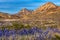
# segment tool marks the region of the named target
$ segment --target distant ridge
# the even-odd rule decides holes
[[[25,8],[22,9],[22,10],[15,14],[11,15],[7,13],[0,12],[0,18],[4,18],[8,19],[12,18],[10,19],[14,18],[12,19],[19,18],[17,19],[21,18],[22,15],[24,17],[26,15],[31,15],[37,13],[45,13],[49,11],[49,10],[53,11],[57,12],[56,11],[60,10],[60,7],[58,6],[57,6],[51,2],[47,2],[47,3],[38,8],[34,11],[29,10]],[[51,13],[51,12],[50,11],[50,13]]]
[[[36,25],[40,25],[41,23],[41,21],[46,21],[50,22],[52,21],[55,22],[60,28],[60,6],[56,6],[54,3],[48,2],[47,3],[38,8],[34,11],[29,10],[25,8],[24,8],[20,11],[18,13],[11,15],[6,13],[0,12],[0,18],[2,22],[2,20],[5,21],[19,21],[25,23],[31,24],[34,25],[35,24]]]
[[[56,21],[60,22],[59,20],[60,20],[59,16],[60,18],[60,6],[56,6],[56,5],[50,2],[47,2],[47,3],[43,5],[34,11],[29,10],[25,8],[24,8],[20,11],[17,13],[12,15],[1,12],[0,13],[0,19],[19,19],[23,21],[24,20],[25,21],[29,20],[27,21],[32,20],[30,21],[34,20],[32,21],[37,20],[47,20],[52,19],[50,20],[54,19]]]
[[[32,13],[32,11],[25,8],[24,8],[19,12],[17,13],[20,14],[27,14]]]

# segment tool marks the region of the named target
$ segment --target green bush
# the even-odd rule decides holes
[[[60,36],[56,35],[54,35],[56,36],[51,39],[53,40],[60,40]]]

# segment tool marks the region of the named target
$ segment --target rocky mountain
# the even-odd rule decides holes
[[[11,15],[11,18],[16,19],[23,19],[21,18],[27,19],[24,17],[27,17],[27,15],[31,15],[32,14],[32,10],[29,10],[25,8],[22,9],[22,10],[17,13],[13,15]]]
[[[7,13],[0,12],[0,19],[7,19],[11,18],[11,15]]]
[[[50,2],[49,2],[45,4],[40,7],[33,12],[35,13],[39,12],[37,13],[41,12],[44,12],[50,10],[57,9],[55,8],[59,7],[54,4]]]
[[[15,14],[11,15],[7,13],[0,12],[0,18],[5,19],[3,18],[8,19],[19,19],[25,15],[28,15],[32,13],[32,10],[29,10],[25,8],[23,9],[19,12]]]
[[[15,19],[16,18],[20,19],[20,18],[29,17],[30,18],[31,17],[31,19],[38,18],[40,19],[40,18],[45,18],[46,16],[49,16],[49,15],[56,14],[57,13],[58,16],[60,12],[59,10],[60,10],[60,6],[56,6],[56,5],[50,2],[47,3],[45,4],[33,11],[29,10],[25,8],[21,10],[21,11],[13,15],[11,15],[7,13],[0,12],[0,16],[1,18],[8,18],[8,19],[11,18],[12,19],[12,18]],[[55,15],[56,16],[56,15]],[[45,17],[44,16],[45,16]],[[51,16],[52,17],[52,16]]]
[[[50,22],[48,23],[53,22],[60,26],[60,17],[59,19],[60,15],[60,6],[56,6],[56,5],[50,2],[47,3],[43,5],[37,9],[33,11],[31,15],[25,15],[21,18],[22,22],[24,21],[26,23],[30,23],[30,21],[33,25],[35,22],[35,25],[38,24],[40,25],[42,19],[42,21],[46,21]],[[39,22],[36,22],[37,21]]]
[[[33,23],[41,25],[39,24],[41,24],[41,20],[44,21],[42,20],[50,22],[53,21],[59,25],[60,25],[60,6],[56,6],[56,5],[50,2],[49,2],[45,4],[33,11],[29,10],[25,8],[23,9],[19,12],[13,15],[6,14],[4,13],[0,13],[0,18],[1,18],[5,19],[3,18],[8,19],[6,18],[11,19],[20,19],[20,21],[26,23],[30,23],[35,24]]]
[[[32,10],[29,10],[25,8],[24,7],[21,11],[14,15],[20,16],[24,15],[28,15],[32,13]]]
[[[40,20],[51,21],[51,20],[54,21],[59,25],[60,25],[60,17],[59,19],[60,15],[60,11],[58,10],[60,10],[60,6],[56,6],[56,5],[50,2],[47,3],[37,9],[33,12],[34,16],[33,19],[34,17],[36,21],[36,19]]]

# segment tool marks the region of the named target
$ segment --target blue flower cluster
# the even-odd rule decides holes
[[[37,32],[39,35],[40,36],[35,38],[37,39],[34,40],[43,40],[41,39],[46,40],[45,38],[50,38],[51,38],[51,34],[48,35],[49,31],[52,30],[55,34],[55,32],[60,33],[60,30],[56,29],[47,28],[46,30],[43,30],[36,27],[32,27],[34,28],[28,29],[16,30],[10,30],[4,29],[6,30],[0,30],[0,37],[4,36],[9,37],[11,35],[16,35],[17,34],[22,36],[23,35],[35,35]],[[47,37],[47,36],[48,36],[49,37]]]

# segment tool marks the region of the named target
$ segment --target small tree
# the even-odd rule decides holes
[[[13,26],[15,30],[19,30],[25,27],[24,26],[22,23],[13,23]]]
[[[25,24],[24,26],[26,29],[30,29],[31,27],[29,24]]]
[[[4,32],[5,29],[4,25],[3,27],[2,25],[1,30],[3,30]]]

